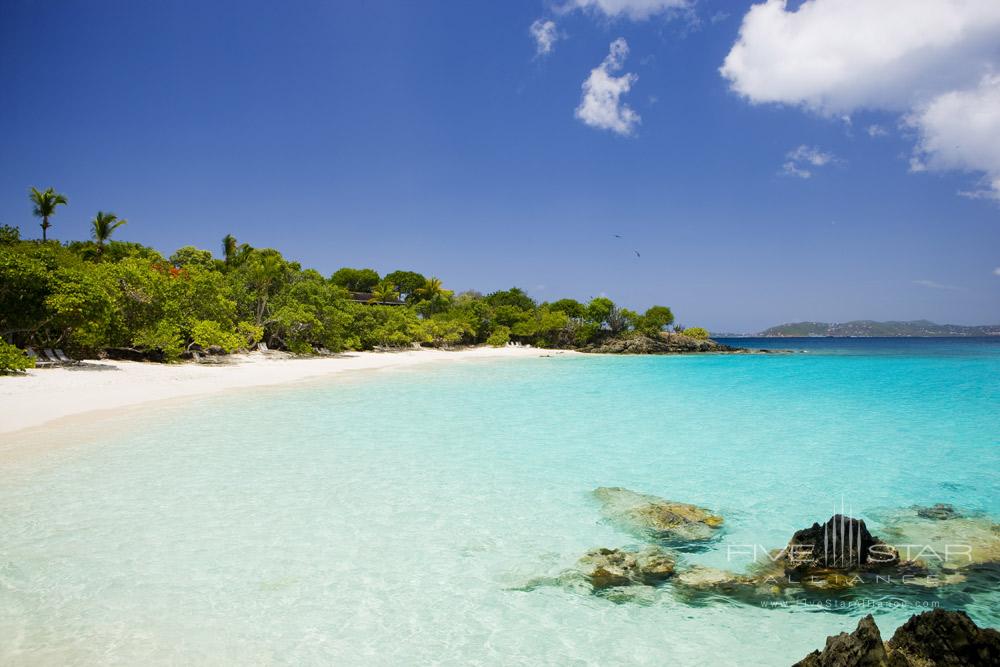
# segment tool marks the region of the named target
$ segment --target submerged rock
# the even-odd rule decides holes
[[[694,505],[672,501],[618,487],[599,487],[593,493],[602,504],[603,513],[610,519],[621,524],[629,530],[647,538],[671,541],[690,541],[707,540],[717,537],[724,522],[723,517],[708,510]]]
[[[959,513],[951,504],[939,503],[929,507],[923,506],[915,506],[914,509],[917,515],[922,518],[934,520],[945,520],[963,517],[963,514]]]
[[[1000,664],[1000,634],[996,630],[979,628],[964,612],[936,609],[912,617],[898,629],[888,642],[883,642],[873,616],[869,615],[860,620],[854,632],[828,637],[824,649],[812,653],[792,667],[982,667]]]
[[[637,551],[601,548],[590,551],[578,561],[577,567],[595,590],[638,584],[652,586],[660,583],[674,574],[675,560],[661,548],[653,546]]]
[[[797,531],[786,546],[782,558],[789,568],[802,572],[814,570],[831,570],[835,571],[868,570],[894,566],[901,562],[896,549],[870,534],[863,520],[836,514],[823,524],[815,523],[809,528]]]
[[[542,587],[555,586],[582,594],[599,593],[604,597],[616,601],[639,601],[655,587],[673,576],[675,568],[675,559],[669,552],[656,545],[638,549],[597,548],[589,551],[580,558],[573,567],[553,576],[534,577],[514,590],[530,591]]]
[[[782,573],[778,572],[773,576],[769,574],[741,574],[725,570],[703,566],[695,566],[678,572],[673,581],[675,589],[683,597],[695,597],[705,594],[717,595],[749,601],[773,597],[782,593],[784,581]]]
[[[884,521],[886,538],[896,544],[904,557],[923,560],[933,569],[949,571],[961,570],[980,565],[1000,564],[1000,525],[985,516],[974,516],[965,514],[945,505],[936,505],[931,508],[912,508],[896,512]]]

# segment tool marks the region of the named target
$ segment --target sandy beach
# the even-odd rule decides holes
[[[88,361],[74,367],[32,369],[26,376],[0,376],[0,433],[8,433],[87,413],[131,406],[149,402],[208,394],[230,389],[290,383],[353,371],[401,368],[433,362],[536,357],[561,354],[576,354],[571,352],[524,347],[479,347],[450,351],[424,349],[396,352],[352,352],[330,357],[298,358],[280,353],[254,353],[225,357],[223,363],[192,363],[163,364],[122,361]]]

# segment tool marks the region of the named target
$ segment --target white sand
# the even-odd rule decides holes
[[[480,347],[453,351],[429,350],[411,350],[400,352],[354,352],[334,357],[292,358],[286,355],[254,353],[227,357],[224,364],[196,363],[161,364],[120,361],[89,361],[77,368],[48,368],[31,370],[27,376],[0,376],[0,434],[41,425],[54,420],[154,401],[187,397],[217,392],[229,389],[288,383],[356,370],[401,368],[430,362],[533,357],[575,353],[523,347],[488,348]]]

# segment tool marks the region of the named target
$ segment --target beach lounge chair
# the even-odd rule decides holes
[[[76,360],[71,359],[65,354],[63,350],[59,349],[55,349],[54,351],[57,357],[62,363],[72,365],[79,364],[80,362]]]
[[[265,342],[262,342],[258,343],[257,348],[260,351],[265,352],[269,351],[267,344]]]
[[[48,366],[52,363],[44,358],[39,356],[32,347],[26,347],[25,349],[26,355],[35,360],[36,367]]]
[[[54,353],[52,349],[46,348],[43,351],[45,355],[52,363],[57,365],[63,363],[59,359]]]

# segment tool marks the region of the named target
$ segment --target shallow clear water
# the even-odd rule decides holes
[[[781,547],[796,529],[827,518],[842,502],[877,529],[879,513],[899,507],[942,502],[1000,517],[1000,341],[839,341],[783,340],[775,346],[810,350],[796,355],[669,357],[568,357],[447,364],[389,372],[370,372],[319,383],[236,393],[129,413],[45,436],[23,436],[0,451],[0,663],[367,664],[790,664],[872,611],[886,635],[917,609],[906,605],[828,610],[806,605],[772,609],[717,600],[694,606],[676,597],[669,584],[638,601],[619,603],[557,587],[517,590],[533,578],[560,573],[591,547],[636,545],[637,538],[602,520],[591,490],[616,485],[713,508],[727,516],[726,534],[712,549],[682,555],[683,561],[733,568],[727,545]],[[1000,595],[980,590],[942,598],[944,606],[964,608],[980,624],[1000,626]]]

